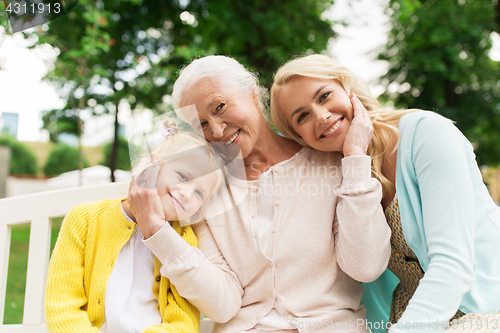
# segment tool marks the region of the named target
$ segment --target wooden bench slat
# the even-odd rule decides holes
[[[202,316],[203,318],[201,319],[200,324],[200,333],[208,333],[212,331],[214,324],[214,322],[207,318],[204,318],[202,314]]]
[[[110,198],[115,198],[121,196],[127,196],[129,182],[116,183],[76,188],[57,190],[37,193],[15,197],[6,198],[0,200],[0,211],[3,215],[0,221],[0,225],[8,225],[21,224],[39,218],[48,217],[50,218],[63,216],[72,208],[78,204]]]
[[[3,322],[5,306],[5,300],[7,284],[8,270],[10,249],[11,235],[11,226],[7,225],[0,225],[0,328]]]
[[[44,305],[44,299],[46,284],[46,279],[48,272],[48,267],[50,251],[51,229],[51,222],[49,218],[40,218],[32,221],[31,225],[29,245],[28,264],[26,285],[23,320],[23,324],[28,325],[41,325],[44,321],[44,315],[43,311]]]
[[[32,326],[14,325],[0,326],[0,333],[50,333],[45,325],[37,326]]]

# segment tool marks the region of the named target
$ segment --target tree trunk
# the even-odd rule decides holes
[[[78,165],[79,173],[79,181],[78,179],[79,186],[83,186],[83,171],[82,171],[84,167],[83,156],[82,138],[83,130],[83,123],[80,116],[80,112],[83,108],[85,104],[85,96],[80,99],[77,111],[78,125],[77,124],[78,134],[78,139],[79,161]]]
[[[111,173],[111,182],[115,182],[116,180],[114,174],[114,172],[116,168],[116,164],[118,145],[118,138],[119,140],[118,132],[119,124],[118,120],[119,104],[120,100],[116,100],[115,103],[116,109],[115,113],[114,134],[114,138],[112,146],[111,153],[109,161],[109,166]]]

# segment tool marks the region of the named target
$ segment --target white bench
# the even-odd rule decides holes
[[[126,196],[129,184],[128,182],[50,191],[9,198],[0,199],[0,333],[47,333],[48,331],[44,323],[44,297],[49,258],[51,234],[51,222],[53,218],[62,217],[73,207],[81,203],[96,201],[103,199]],[[22,324],[10,325],[3,325],[11,236],[11,226],[25,223],[31,223],[25,297]],[[210,333],[213,323],[205,318],[201,320],[200,333]]]

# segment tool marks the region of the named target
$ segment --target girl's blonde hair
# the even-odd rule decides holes
[[[328,80],[334,80],[340,83],[348,95],[352,92],[358,97],[368,112],[373,125],[373,136],[367,151],[372,159],[372,175],[380,180],[383,187],[384,197],[389,192],[393,185],[381,172],[383,162],[393,135],[397,136],[398,140],[393,152],[397,149],[400,139],[400,133],[397,127],[391,123],[407,113],[416,110],[389,110],[381,109],[378,100],[373,96],[365,82],[344,66],[334,61],[326,55],[312,55],[290,60],[277,71],[271,91],[271,120],[279,131],[286,137],[291,139],[304,146],[309,146],[293,129],[284,116],[279,106],[277,98],[281,88],[296,77],[300,76]]]

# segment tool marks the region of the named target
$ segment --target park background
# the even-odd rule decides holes
[[[389,108],[418,108],[435,111],[455,121],[457,126],[473,144],[485,181],[496,203],[500,201],[500,5],[497,0],[245,0],[81,0],[70,12],[52,21],[25,31],[12,33],[7,18],[6,7],[0,4],[0,145],[11,147],[8,182],[19,186],[10,195],[46,190],[48,179],[66,172],[100,164],[114,169],[129,170],[130,166],[126,138],[135,123],[172,109],[171,91],[180,67],[196,57],[213,54],[230,55],[258,74],[262,85],[269,88],[272,83],[272,75],[283,63],[295,56],[317,53],[330,55],[367,81],[383,105]],[[5,323],[21,322],[29,225],[13,229]],[[54,223],[53,243],[61,221]],[[116,174],[108,171],[110,182]]]

